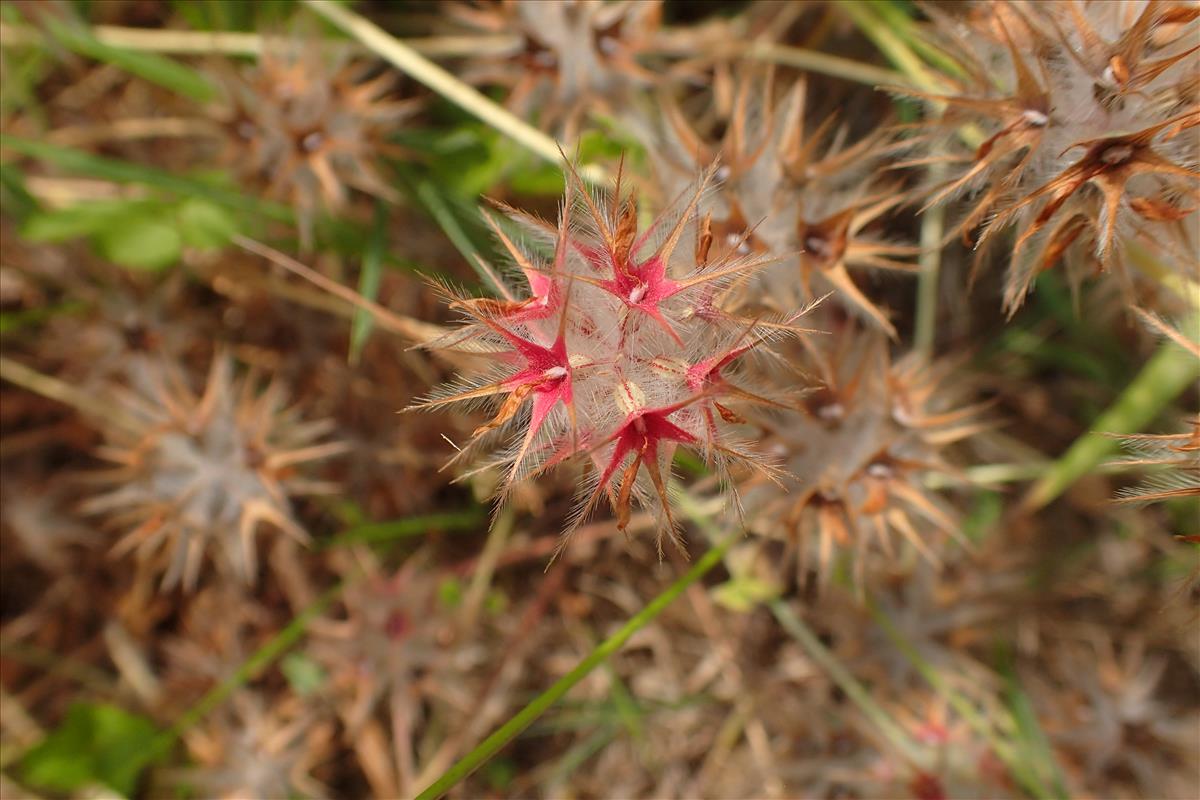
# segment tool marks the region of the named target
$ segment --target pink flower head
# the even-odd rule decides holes
[[[631,525],[634,505],[649,509],[657,519],[660,547],[663,533],[678,538],[668,490],[671,462],[677,447],[695,450],[724,478],[734,462],[772,474],[769,464],[730,440],[730,427],[746,421],[725,403],[771,404],[775,402],[742,388],[731,370],[740,357],[762,342],[761,327],[779,335],[788,326],[741,319],[721,308],[729,288],[764,267],[766,258],[734,251],[714,258],[709,222],[698,210],[715,171],[709,168],[697,183],[642,228],[635,196],[623,193],[620,172],[612,195],[594,194],[571,169],[567,199],[557,226],[504,207],[508,220],[488,219],[524,280],[525,291],[516,290],[496,275],[500,298],[452,298],[452,306],[466,312],[466,324],[434,345],[488,355],[490,367],[483,375],[465,378],[425,400],[425,407],[493,397],[501,398],[492,420],[478,427],[456,460],[498,449],[481,467],[500,466],[506,471],[502,492],[517,481],[574,460],[592,467],[566,531],[571,532],[606,496],[616,515],[619,529]],[[695,247],[682,246],[691,237]]]

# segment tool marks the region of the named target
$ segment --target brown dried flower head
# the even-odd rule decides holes
[[[501,53],[476,56],[463,67],[463,76],[469,83],[502,86],[508,89],[507,105],[522,117],[536,116],[541,128],[560,134],[565,141],[575,141],[584,118],[596,112],[610,114],[620,109],[633,89],[660,84],[669,73],[644,67],[639,59],[655,53],[661,21],[661,0],[602,2],[598,0],[486,0],[482,2],[451,4],[450,14],[473,29],[515,37],[513,47]]]
[[[253,376],[236,381],[229,356],[215,356],[202,396],[193,393],[181,369],[167,361],[141,362],[133,371],[129,387],[114,388],[111,393],[120,417],[105,421],[105,444],[97,453],[114,466],[89,477],[105,490],[83,503],[84,513],[104,515],[112,526],[129,530],[114,547],[114,555],[135,554],[163,572],[162,588],[194,589],[206,555],[228,574],[248,583],[255,578],[257,559],[254,535],[264,522],[302,542],[308,538],[292,516],[288,497],[327,491],[331,486],[301,477],[296,468],[343,451],[342,443],[316,443],[333,427],[330,421],[303,422],[298,407],[284,407],[283,387],[275,381],[262,391]]]
[[[779,426],[768,444],[802,484],[779,492],[766,487],[754,496],[753,530],[792,543],[802,572],[812,565],[811,554],[815,552],[819,574],[827,576],[836,550],[853,551],[856,584],[861,587],[869,554],[878,549],[895,558],[897,536],[929,562],[940,566],[939,545],[948,538],[961,539],[958,521],[942,497],[924,486],[923,476],[936,472],[953,480],[955,472],[942,455],[942,449],[991,426],[981,416],[986,404],[962,405],[957,401],[961,392],[951,379],[958,365],[950,362],[927,363],[913,353],[897,360],[889,358],[886,339],[877,333],[852,325],[834,329],[831,346],[813,350],[821,385],[805,397],[803,417]]]
[[[306,249],[312,247],[313,225],[319,212],[338,213],[346,208],[351,188],[392,200],[396,195],[376,168],[379,155],[401,155],[401,151],[386,140],[390,130],[416,110],[413,101],[397,101],[389,97],[394,87],[395,75],[385,71],[372,78],[373,65],[342,56],[332,56],[316,42],[271,40],[256,66],[238,71],[227,67],[218,71],[225,89],[225,103],[217,112],[227,132],[224,160],[250,185],[260,187],[267,197],[290,204],[296,211],[302,244]]]
[[[745,252],[771,252],[781,261],[763,273],[758,285],[762,296],[790,306],[802,305],[830,294],[836,302],[895,338],[897,334],[886,313],[865,295],[850,270],[915,271],[916,265],[907,260],[917,253],[917,247],[889,241],[874,230],[877,223],[903,203],[907,195],[897,183],[879,178],[879,170],[887,156],[903,146],[886,127],[851,143],[847,128],[832,114],[810,131],[806,123],[807,82],[801,78],[777,102],[771,75],[747,69],[739,77],[729,117],[718,142],[691,124],[677,104],[665,98],[663,141],[649,148],[667,185],[693,173],[697,166],[719,159],[718,176],[724,183],[705,209],[712,212],[719,247],[737,246]]]
[[[932,191],[929,205],[965,196],[967,211],[953,231],[966,237],[977,228],[980,253],[1005,230],[1015,232],[1004,303],[1011,312],[1019,307],[1037,275],[1063,261],[1074,281],[1099,269],[1115,271],[1126,280],[1132,244],[1145,249],[1172,268],[1192,277],[1200,273],[1196,252],[1196,210],[1200,202],[1200,94],[1200,8],[1179,2],[1068,2],[1002,2],[974,4],[964,16],[932,10],[936,42],[954,58],[963,72],[948,93],[897,91],[947,105],[945,113],[933,126],[950,134],[966,124],[978,126],[984,138],[970,153],[962,152],[950,138],[930,136],[931,154],[919,163],[946,162],[950,177]]]

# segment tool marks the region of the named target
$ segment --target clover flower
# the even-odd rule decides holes
[[[737,405],[780,405],[777,401],[744,387],[737,371],[744,356],[772,337],[784,335],[791,320],[746,320],[724,312],[720,304],[724,290],[752,277],[769,262],[762,258],[734,253],[714,259],[711,220],[697,212],[715,172],[710,168],[693,188],[683,193],[650,223],[643,226],[635,197],[622,192],[621,175],[607,198],[593,193],[572,169],[568,197],[557,226],[509,209],[510,221],[521,234],[513,238],[489,215],[489,221],[521,272],[527,288],[519,293],[497,278],[501,298],[452,297],[451,306],[465,313],[466,325],[434,345],[487,354],[494,369],[461,380],[434,393],[420,405],[434,407],[486,398],[501,400],[493,420],[479,427],[459,458],[467,458],[514,430],[510,443],[490,463],[506,470],[505,487],[571,459],[594,467],[566,530],[570,533],[605,497],[616,512],[618,528],[626,528],[634,504],[657,509],[660,550],[664,533],[679,543],[668,490],[672,457],[680,446],[698,453],[731,485],[729,469],[737,464],[774,478],[774,468],[731,434],[730,429],[742,420]]]
[[[221,354],[214,357],[203,395],[195,395],[179,368],[166,361],[140,363],[129,386],[111,391],[122,417],[106,421],[105,444],[97,453],[114,466],[90,476],[104,491],[82,504],[85,513],[105,516],[114,527],[129,529],[114,547],[114,555],[134,553],[163,570],[162,588],[194,589],[206,556],[236,578],[250,583],[256,574],[255,533],[264,522],[301,541],[308,538],[293,517],[288,497],[329,490],[327,485],[298,476],[296,468],[343,451],[342,443],[317,443],[332,427],[327,421],[305,422],[296,407],[284,407],[283,386],[274,382],[261,392],[254,378],[235,380],[231,359]]]
[[[664,101],[664,117],[659,146],[651,148],[660,175],[667,184],[718,158],[723,187],[711,197],[714,226],[721,247],[737,246],[746,252],[772,252],[781,262],[762,273],[761,296],[780,299],[789,307],[806,304],[831,293],[834,300],[895,338],[897,334],[886,313],[867,297],[850,271],[860,269],[913,272],[917,267],[908,260],[918,252],[916,247],[887,240],[874,228],[908,198],[897,182],[878,177],[886,157],[904,146],[886,126],[850,143],[847,129],[832,114],[810,131],[805,119],[808,97],[806,80],[800,78],[779,101],[775,100],[772,76],[745,71],[738,79],[730,114],[719,142],[699,131],[674,102]]]
[[[1037,275],[1063,261],[1073,281],[1098,270],[1114,271],[1129,283],[1130,246],[1142,247],[1182,274],[1196,275],[1195,211],[1200,200],[1200,154],[1195,131],[1200,122],[1200,50],[1195,44],[1200,27],[1196,6],[1170,2],[1134,3],[1071,3],[1000,2],[974,5],[966,15],[952,15],[931,9],[937,42],[962,70],[949,92],[896,91],[946,105],[945,115],[933,126],[953,130],[968,123],[982,129],[982,141],[969,153],[933,136],[929,160],[945,162],[950,176],[930,194],[929,205],[963,196],[968,210],[952,231],[966,236],[976,229],[980,256],[1006,230],[1015,232],[1004,300],[1010,313],[1019,307]]]
[[[754,530],[790,542],[802,571],[806,571],[815,549],[820,575],[827,576],[836,548],[853,551],[855,583],[861,587],[869,553],[878,547],[894,558],[896,536],[931,563],[940,564],[939,543],[948,538],[962,539],[957,519],[942,498],[923,484],[925,473],[939,473],[953,481],[955,472],[943,455],[943,449],[991,426],[981,415],[985,404],[963,405],[958,398],[962,391],[950,380],[956,365],[950,362],[929,363],[912,354],[894,360],[889,356],[884,337],[851,324],[832,328],[832,345],[812,349],[822,385],[804,397],[803,418],[778,426],[768,444],[801,483],[780,493],[767,486],[755,494]]]
[[[594,0],[502,0],[495,2],[451,5],[451,14],[468,27],[490,33],[515,35],[517,42],[511,52],[476,56],[462,68],[465,81],[477,84],[495,84],[508,88],[507,105],[522,116],[536,115],[540,127],[560,134],[565,141],[575,141],[584,118],[597,112],[611,114],[627,103],[634,89],[660,84],[672,72],[649,69],[638,60],[659,50],[655,41],[660,29],[662,3],[657,0],[598,2]]]
[[[413,102],[388,99],[395,77],[387,71],[371,78],[372,65],[344,57],[326,58],[319,46],[294,44],[268,47],[255,67],[243,71],[221,70],[227,103],[217,111],[228,135],[224,158],[248,183],[261,188],[268,197],[294,206],[303,247],[311,248],[315,218],[320,211],[337,214],[347,206],[350,188],[392,200],[396,196],[376,167],[378,156],[400,152],[385,141],[394,126],[415,111]]]

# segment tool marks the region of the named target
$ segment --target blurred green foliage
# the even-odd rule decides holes
[[[76,703],[70,707],[62,724],[27,753],[21,763],[21,776],[31,787],[52,792],[73,792],[98,783],[124,796],[131,796],[135,791],[140,774],[156,757],[150,746],[157,734],[157,727],[149,720],[111,705]]]

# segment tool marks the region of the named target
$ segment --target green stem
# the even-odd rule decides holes
[[[740,532],[734,532],[704,554],[688,572],[678,579],[617,631],[598,646],[573,669],[532,701],[449,769],[432,784],[417,796],[417,800],[432,800],[443,795],[485,763],[535,721],[592,671],[624,646],[631,636],[655,618],[690,586],[720,563],[731,545],[740,538]]]
[[[405,517],[387,521],[362,523],[343,531],[319,545],[321,550],[339,547],[355,543],[376,544],[395,541],[424,535],[431,531],[464,531],[477,530],[488,524],[485,509],[477,505],[465,509]]]
[[[890,61],[896,65],[915,85],[927,91],[941,91],[945,85],[933,72],[928,69],[924,62],[895,31],[892,26],[875,15],[869,4],[856,0],[839,0],[838,6]]]
[[[945,204],[939,204],[923,213],[920,234],[921,253],[919,257],[920,272],[918,276],[914,336],[914,349],[925,359],[931,358],[934,352],[942,244],[945,228]],[[944,164],[936,164],[929,170],[933,185],[940,184],[944,171]]]
[[[1111,435],[1139,432],[1156,417],[1176,397],[1200,377],[1200,366],[1195,357],[1173,342],[1165,342],[1112,405],[1095,420],[1089,431],[1075,441],[1030,490],[1022,501],[1021,508],[1028,513],[1042,508],[1058,497],[1079,478],[1090,471],[1118,448],[1118,440]]]

